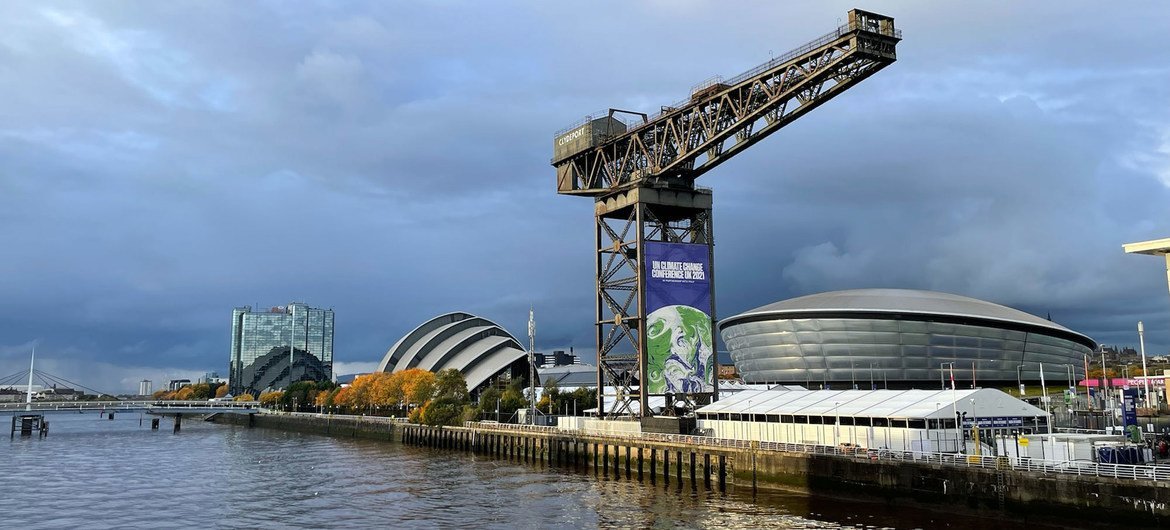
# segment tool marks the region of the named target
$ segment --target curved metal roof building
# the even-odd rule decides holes
[[[515,377],[528,377],[527,354],[520,342],[503,328],[487,319],[463,312],[453,312],[436,317],[422,324],[401,338],[387,351],[378,368],[378,372],[392,372],[416,367],[435,372],[449,368],[459,369],[464,375],[469,389],[473,391],[493,378],[506,372]]]
[[[1044,363],[1045,378],[1054,385],[1083,376],[1082,358],[1097,347],[1091,338],[1031,314],[989,302],[941,292],[894,289],[861,289],[814,294],[766,305],[720,321],[719,330],[739,371],[747,383],[796,383],[812,385],[903,388],[932,388],[948,377],[952,364],[958,387],[970,388],[975,378],[980,386],[1014,386],[1019,381],[1039,381],[1040,363]]]

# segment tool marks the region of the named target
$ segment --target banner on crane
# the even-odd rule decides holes
[[[711,288],[709,246],[701,244],[646,242],[644,246],[645,257],[646,307],[647,314],[646,331],[647,373],[643,379],[648,396],[668,393],[709,393],[714,391],[715,377],[715,351],[711,310]]]

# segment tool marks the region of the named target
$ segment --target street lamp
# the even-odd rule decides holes
[[[839,431],[840,419],[839,412],[839,408],[840,402],[835,402],[834,406],[835,416],[834,441],[836,445],[840,446]]]
[[[979,423],[978,418],[975,412],[975,398],[970,398],[972,423],[972,438],[975,444],[975,453],[977,457],[981,455],[979,435]]]
[[[1025,364],[1017,365],[1017,382],[1021,399],[1024,395],[1025,389],[1021,377],[1021,369]]]

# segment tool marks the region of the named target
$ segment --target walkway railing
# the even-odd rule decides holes
[[[753,449],[769,451],[814,454],[861,459],[872,461],[900,461],[994,470],[1011,470],[1039,474],[1073,475],[1170,482],[1170,465],[1140,465],[1100,463],[1089,461],[1057,461],[999,456],[911,451],[897,451],[818,445],[769,442],[701,436],[651,433],[629,434],[600,433],[588,431],[568,430],[547,426],[466,422],[465,427],[481,429],[493,429],[568,435],[580,434],[623,442],[651,441],[730,449]]]

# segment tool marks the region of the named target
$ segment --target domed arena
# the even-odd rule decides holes
[[[1075,384],[1084,374],[1083,359],[1098,346],[1091,338],[1042,318],[1012,308],[977,299],[933,291],[890,289],[860,289],[815,294],[772,303],[720,321],[719,330],[739,373],[747,383],[796,383],[812,388],[949,388],[952,373],[958,388],[989,387],[1014,387],[1022,383],[1039,383],[1043,375],[1049,385]]]

